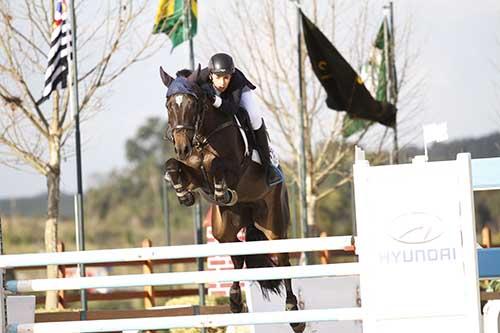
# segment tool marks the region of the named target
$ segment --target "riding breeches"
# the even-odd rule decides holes
[[[244,91],[241,96],[240,105],[247,111],[251,126],[253,130],[257,130],[257,129],[261,128],[263,121],[263,113],[261,108],[257,102],[253,93],[250,89],[249,91]]]

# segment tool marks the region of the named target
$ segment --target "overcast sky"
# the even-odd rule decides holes
[[[500,66],[500,1],[494,0],[469,1],[461,0],[403,0],[395,2],[396,29],[400,23],[399,19],[412,16],[415,33],[410,48],[419,49],[421,54],[419,66],[412,75],[425,75],[425,88],[423,92],[423,108],[419,116],[414,119],[414,142],[419,145],[422,140],[420,129],[423,123],[447,121],[450,139],[484,135],[500,129],[500,94],[495,93],[495,84],[500,84],[500,68],[495,68],[495,63]],[[162,64],[171,74],[180,68],[188,66],[187,47],[186,42],[170,53],[170,44],[154,57],[136,65],[120,78],[113,87],[106,102],[106,110],[82,125],[84,188],[95,182],[94,174],[102,174],[125,165],[124,146],[126,139],[131,137],[148,116],[165,117],[164,102],[165,90],[159,79],[158,68]],[[0,198],[5,198],[32,195],[46,191],[45,178],[33,172],[20,172],[0,165]],[[61,188],[63,192],[74,193],[76,186],[75,159],[71,158],[63,163]],[[214,18],[209,15],[208,5],[224,6],[225,0],[199,0],[199,29],[205,29]],[[151,2],[151,22],[154,18],[156,1]],[[208,60],[197,54],[197,60],[204,64]],[[384,1],[374,1],[382,6]]]

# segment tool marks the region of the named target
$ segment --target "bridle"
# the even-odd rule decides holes
[[[194,125],[182,124],[176,125],[173,127],[167,126],[167,130],[163,138],[175,144],[174,134],[178,131],[183,130],[194,131],[193,139],[192,144],[195,145],[195,138],[199,135],[199,131],[200,127],[203,123],[205,112],[206,107],[201,103],[197,95],[192,94],[195,98],[195,113],[196,111]],[[174,97],[177,95],[173,95],[169,97]]]
[[[176,125],[173,128],[167,127],[166,133],[164,139],[168,140],[175,144],[174,137],[175,132],[181,130],[185,130],[194,131],[193,137],[191,142],[192,146],[200,151],[205,147],[208,143],[209,138],[215,134],[228,127],[237,126],[237,124],[232,120],[227,121],[219,125],[214,129],[207,134],[203,135],[199,132],[204,122],[205,116],[208,109],[208,105],[201,99],[193,93],[192,96],[195,97],[195,110],[196,114],[195,117],[194,125],[188,125],[184,124]],[[174,94],[168,98],[175,96]]]

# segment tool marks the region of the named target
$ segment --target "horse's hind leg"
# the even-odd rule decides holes
[[[293,294],[291,279],[284,279],[285,288],[286,292],[286,311],[299,310],[298,305],[297,297]],[[278,260],[279,266],[290,266],[289,255],[288,253],[279,253],[278,256]],[[302,333],[304,330],[306,325],[302,322],[303,323],[290,323],[290,325],[294,331],[294,332],[298,333]]]
[[[212,214],[212,231],[214,238],[218,240],[220,243],[235,242],[239,242],[237,235],[242,226],[241,218],[226,208],[219,207],[214,209],[219,209],[221,214],[218,216],[213,209]],[[230,308],[232,313],[239,313],[243,311],[243,301],[239,281],[234,281],[230,289]],[[235,269],[242,269],[244,264],[244,256],[231,256],[232,261]]]
[[[243,310],[243,303],[241,290],[239,281],[234,281],[230,289],[230,298],[229,296],[230,304],[230,309],[232,313],[241,313]],[[244,256],[231,256],[232,261],[235,269],[242,269],[244,262]]]

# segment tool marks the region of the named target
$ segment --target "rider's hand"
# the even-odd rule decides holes
[[[222,102],[220,97],[216,95],[214,88],[212,84],[211,84],[208,83],[201,86],[202,89],[205,93],[210,103],[217,108],[220,107],[221,102]]]
[[[204,92],[210,101],[213,103],[213,102],[215,99],[215,91],[212,85],[210,84],[203,84],[201,87]]]

